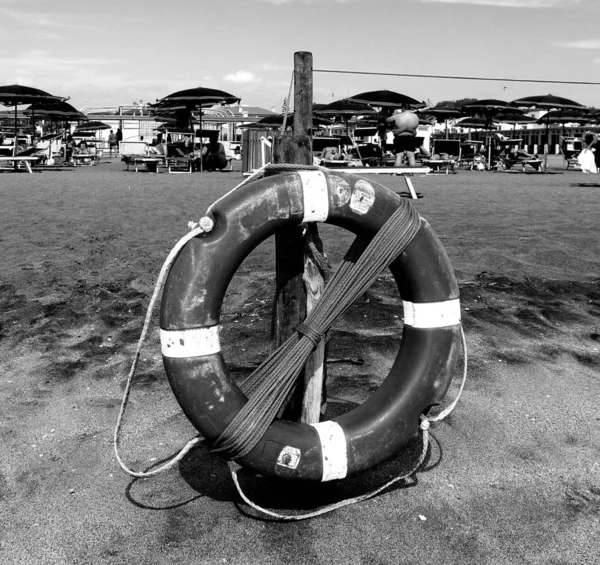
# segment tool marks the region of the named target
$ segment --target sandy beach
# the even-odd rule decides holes
[[[0,460],[0,562],[4,564],[305,564],[568,565],[597,563],[600,558],[600,274],[600,176],[564,170],[560,159],[552,156],[548,173],[458,171],[455,175],[414,176],[413,184],[422,197],[412,203],[440,236],[458,277],[469,358],[469,376],[460,404],[448,419],[432,428],[432,448],[425,465],[408,484],[397,485],[373,499],[303,523],[279,523],[256,519],[237,495],[225,463],[197,446],[173,469],[152,479],[133,480],[119,468],[112,449],[112,436],[129,368],[158,272],[170,249],[213,202],[243,180],[239,171],[174,175],[127,172],[117,159],[96,166],[26,174],[0,173],[0,391],[2,456]],[[329,414],[339,413],[362,401],[384,379],[396,354],[401,302],[390,275],[386,271],[334,328],[330,356],[342,361],[329,365]],[[156,323],[143,352],[123,432],[122,453],[131,468],[144,469],[178,451],[196,432],[178,407],[164,374]],[[272,242],[265,242],[242,264],[225,296],[222,340],[225,357],[233,373],[243,378],[269,351],[274,262]],[[308,510],[369,491],[410,467],[420,446],[414,441],[392,461],[338,484],[290,484],[241,473],[244,486],[259,504],[281,511]],[[321,234],[332,263],[337,263],[352,241],[352,235],[324,225]],[[396,191],[405,191],[403,178],[385,175],[376,180]]]

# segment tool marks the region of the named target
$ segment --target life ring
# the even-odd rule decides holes
[[[267,177],[230,193],[214,204],[211,210],[214,225],[211,231],[189,241],[181,250],[171,268],[164,287],[160,316],[161,346],[165,370],[175,395],[186,416],[209,442],[216,440],[247,400],[229,374],[219,343],[220,312],[226,289],[237,268],[257,245],[283,227],[317,221],[340,226],[369,241],[399,206],[410,206],[407,200],[385,187],[350,174],[307,170]],[[460,309],[458,285],[446,252],[428,223],[421,218],[417,234],[405,250],[390,266],[403,302],[404,326],[397,356],[390,372],[376,392],[363,404],[333,420],[314,424],[275,420],[255,447],[236,462],[262,474],[285,478],[320,481],[339,479],[371,467],[395,455],[417,431],[421,414],[442,401],[449,386],[460,347]]]

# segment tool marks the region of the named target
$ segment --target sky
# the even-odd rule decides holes
[[[241,98],[244,104],[280,111],[289,91],[295,51],[312,52],[314,69],[377,73],[391,73],[600,83],[600,0],[123,0],[112,2],[61,0],[0,0],[0,85],[17,84],[37,87],[58,96],[67,96],[76,108],[102,107],[154,101],[178,90],[200,86],[221,89]],[[314,72],[313,102],[326,103],[370,90],[389,89],[430,103],[463,98],[496,98],[508,101],[526,96],[550,93],[600,108],[600,85],[556,84],[386,76]]]

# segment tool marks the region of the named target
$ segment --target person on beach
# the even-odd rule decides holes
[[[578,161],[583,173],[597,173],[600,168],[600,147],[597,143],[599,138],[597,133],[590,132],[586,132],[583,138],[583,145],[582,150],[578,157]]]
[[[416,145],[416,134],[419,123],[419,119],[417,115],[409,110],[395,110],[393,115],[386,119],[386,124],[393,126],[394,139],[395,159],[394,167],[401,167],[405,156],[406,157],[410,168],[416,165],[415,155]]]
[[[109,154],[111,158],[112,156],[113,148],[117,153],[118,149],[118,145],[117,136],[113,131],[111,128],[108,138],[109,148]]]
[[[202,169],[207,171],[220,170],[224,169],[227,165],[227,158],[224,146],[218,140],[218,131],[210,132],[209,139],[209,143],[204,146],[201,151],[201,157]],[[200,170],[197,163],[197,170]]]

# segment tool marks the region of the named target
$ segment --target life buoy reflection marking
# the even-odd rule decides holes
[[[335,422],[331,421],[326,421],[321,423],[311,424],[316,430],[320,439],[322,451],[322,463],[323,471],[322,482],[346,478],[348,470],[348,462],[346,437],[343,428]]]
[[[197,357],[209,355],[217,353],[221,351],[219,336],[220,325],[208,327],[184,330],[160,330],[161,347],[162,353],[165,357],[172,358],[180,358]]]
[[[404,324],[411,327],[428,329],[448,327],[460,324],[461,320],[460,303],[459,299],[448,300],[448,301],[425,303],[414,303],[407,301],[402,301],[404,312]]]
[[[303,187],[304,213],[303,222],[325,222],[329,214],[329,205],[328,186],[326,176],[320,171],[298,171]]]

